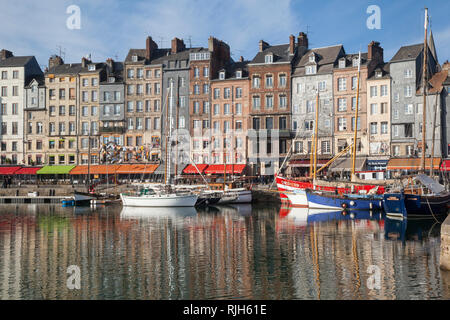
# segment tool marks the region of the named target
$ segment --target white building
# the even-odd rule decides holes
[[[30,77],[43,74],[34,56],[24,56],[16,57],[9,51],[4,49],[0,51],[0,121],[1,125],[0,130],[0,148],[1,151],[0,164],[24,164],[24,130],[23,126],[24,120],[24,90],[25,84]]]

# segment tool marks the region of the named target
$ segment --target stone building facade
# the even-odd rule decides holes
[[[0,159],[0,164],[26,164],[25,148],[24,141],[24,97],[25,87],[28,82],[30,77],[42,75],[42,71],[39,66],[34,56],[14,56],[12,52],[4,49],[0,51],[0,122],[1,126],[0,131],[0,148],[1,152]]]

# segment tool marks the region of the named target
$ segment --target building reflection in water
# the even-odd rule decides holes
[[[252,299],[407,299],[450,298],[445,290],[439,269],[439,230],[423,223],[405,225],[387,220],[378,213],[362,212],[344,215],[340,212],[326,212],[294,208],[274,208],[244,205],[219,206],[201,210],[182,208],[164,208],[152,209],[109,207],[96,209],[77,207],[73,208],[45,205],[2,205],[0,211],[0,299],[227,299],[231,298]],[[81,290],[69,290],[66,285],[69,265],[79,265],[81,272]],[[366,271],[373,264],[381,270],[381,289],[368,289],[367,282],[371,274]]]

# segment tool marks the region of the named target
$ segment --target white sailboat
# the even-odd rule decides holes
[[[175,193],[172,189],[170,182],[171,181],[170,139],[172,132],[172,121],[173,97],[173,79],[170,84],[170,106],[168,106],[168,121],[169,131],[166,146],[166,180],[165,189],[158,192],[152,191],[145,189],[139,194],[135,195],[127,194],[120,194],[123,206],[138,207],[194,207],[198,199],[198,195],[191,192],[179,193]]]

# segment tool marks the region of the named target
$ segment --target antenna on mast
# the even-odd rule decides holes
[[[55,48],[58,50],[58,54],[64,61],[65,59],[66,50],[64,47],[63,49],[61,45],[59,45]]]

